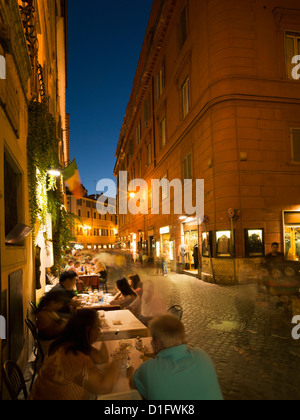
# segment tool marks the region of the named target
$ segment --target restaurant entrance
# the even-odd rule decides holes
[[[161,254],[163,254],[168,264],[169,268],[172,261],[174,261],[174,242],[171,237],[170,230],[170,226],[168,226],[160,229],[160,250]]]
[[[184,261],[185,264],[184,269],[196,275],[198,274],[199,266],[199,244],[198,227],[195,219],[187,218],[185,222],[182,223],[182,240],[184,243],[185,254]]]
[[[285,259],[291,261],[300,261],[300,212],[284,212],[284,247]]]

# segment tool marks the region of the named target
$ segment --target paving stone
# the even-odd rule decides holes
[[[205,283],[195,278],[170,272],[167,277],[156,276],[153,270],[142,270],[138,267],[132,267],[131,271],[139,272],[143,281],[150,279],[155,283],[156,291],[160,293],[169,307],[175,304],[180,304],[184,308],[183,320],[191,347],[200,347],[208,353],[215,364],[218,374],[221,387],[226,400],[298,400],[300,396],[300,371],[299,367],[300,349],[300,341],[292,340],[292,315],[283,311],[279,311],[275,305],[271,305],[259,295],[255,284],[223,287],[212,284]]]

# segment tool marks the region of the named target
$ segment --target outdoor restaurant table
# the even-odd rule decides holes
[[[105,315],[106,327],[101,328],[102,334],[102,340],[105,341],[128,339],[139,337],[149,337],[150,333],[147,327],[143,324],[128,310],[120,310],[116,311],[106,312]],[[99,314],[100,317],[100,311]]]
[[[121,310],[121,309],[120,305],[111,305],[110,302],[115,298],[110,294],[103,294],[104,300],[103,302],[96,302],[94,303],[86,302],[94,298],[94,294],[91,294],[91,299],[89,294],[78,294],[78,298],[83,300],[83,302],[81,308],[86,309],[102,310],[107,311]]]
[[[102,395],[98,397],[98,400],[113,400],[117,401],[124,400],[142,400],[140,393],[136,390],[132,390],[129,385],[129,381],[127,377],[127,369],[122,369],[120,376],[112,391],[112,393],[108,395]],[[141,358],[142,353],[135,349],[135,344],[136,340],[132,339],[133,340],[127,340],[131,342],[132,346],[130,353],[130,362],[135,371],[146,359]],[[110,357],[110,362],[112,359],[111,355],[114,351],[119,348],[119,341],[106,341],[105,343],[107,346]],[[152,352],[151,340],[150,336],[146,338],[142,338],[143,345],[147,347],[150,352]],[[102,342],[94,344],[97,349],[101,349]],[[98,367],[101,371],[102,365],[98,365]]]

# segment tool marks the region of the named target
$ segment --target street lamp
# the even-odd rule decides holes
[[[61,171],[60,171],[57,169],[50,169],[49,171],[48,169],[48,174],[52,176],[57,177],[61,176]]]

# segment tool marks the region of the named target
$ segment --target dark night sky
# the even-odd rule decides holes
[[[115,153],[126,109],[130,96],[133,81],[152,5],[152,0],[95,0],[83,2],[79,0],[69,0],[69,67],[67,97],[67,111],[71,116],[71,159],[76,158],[82,182],[91,195],[96,192],[96,181],[105,178],[115,179],[113,173],[115,162]]]

